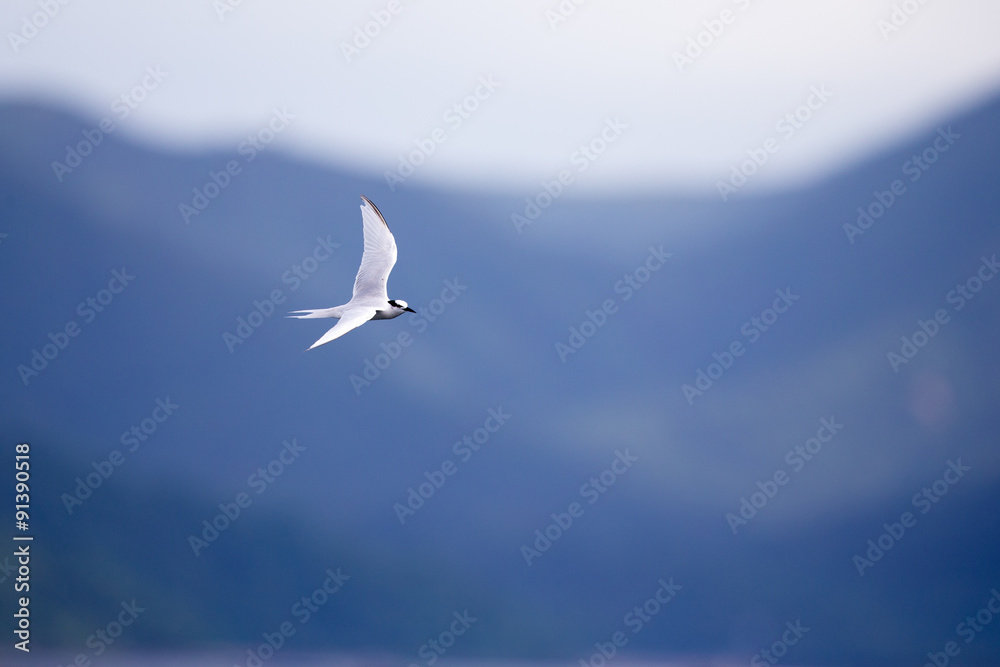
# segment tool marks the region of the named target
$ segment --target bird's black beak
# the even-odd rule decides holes
[[[415,311],[411,308],[408,307],[404,308],[404,311],[409,311],[407,312],[415,313]]]

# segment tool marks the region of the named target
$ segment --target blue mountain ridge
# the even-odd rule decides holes
[[[0,110],[0,273],[4,282],[3,421],[7,440],[33,444],[38,643],[73,650],[133,597],[149,609],[121,644],[169,649],[254,644],[288,618],[294,602],[321,585],[326,569],[341,567],[352,578],[289,642],[295,650],[332,649],[393,653],[420,664],[419,647],[465,609],[479,619],[448,656],[582,659],[623,629],[632,655],[724,654],[750,658],[798,618],[811,629],[791,655],[798,662],[911,664],[955,638],[955,625],[982,606],[999,582],[997,539],[988,522],[998,504],[997,386],[1000,283],[987,283],[959,312],[945,296],[1000,249],[998,166],[1000,100],[995,100],[809,187],[768,195],[736,194],[728,203],[670,194],[599,199],[570,188],[519,233],[510,220],[536,193],[449,191],[408,182],[390,192],[381,176],[298,160],[271,146],[251,162],[233,152],[166,153],[111,134],[60,181],[52,167],[96,120],[37,102],[7,102]],[[285,320],[285,311],[346,302],[361,251],[360,193],[371,198],[386,216],[401,252],[388,289],[424,314],[365,326],[318,351],[303,352],[332,322]],[[894,372],[886,357],[942,307],[951,315],[913,359]],[[917,523],[860,577],[854,559],[908,510]],[[959,458],[971,471],[923,515],[911,498]],[[734,534],[728,516],[781,469],[791,480]],[[907,190],[852,244],[843,229],[899,178]],[[814,434],[823,417],[844,424],[833,440],[798,471],[785,455]],[[196,556],[189,540],[243,492],[253,502]],[[626,615],[670,578],[683,588],[634,635]],[[902,167],[932,144],[940,126],[961,136],[916,182]],[[65,498],[116,449],[125,461],[70,513]],[[745,349],[702,394],[689,401],[683,390],[738,340]],[[180,212],[233,159],[242,168],[189,223]],[[989,626],[961,651],[965,661],[1000,659],[1000,635]],[[149,424],[159,399],[180,406],[130,452],[124,434]],[[412,514],[399,512],[416,490],[450,463],[455,471]],[[483,428],[492,409],[511,415],[476,451],[456,444]],[[623,284],[661,246],[671,257],[631,293]],[[304,449],[258,492],[264,470],[292,439]],[[20,370],[54,338],[66,346],[26,383]],[[542,551],[538,539],[575,502],[583,512]],[[783,289],[799,297],[765,329],[754,325]],[[632,467],[591,484],[625,451],[637,459]],[[120,292],[103,294],[116,271],[135,276]],[[435,302],[449,284],[462,286],[452,303]],[[576,350],[571,331],[593,331]]]

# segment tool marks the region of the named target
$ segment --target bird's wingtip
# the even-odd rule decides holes
[[[309,351],[331,342],[330,340],[325,341],[321,338],[315,342],[308,348],[304,351]]]
[[[388,230],[388,226],[383,215],[381,213],[376,205],[362,193],[361,198],[364,203],[361,208],[363,210],[366,205],[371,208],[386,227]]]

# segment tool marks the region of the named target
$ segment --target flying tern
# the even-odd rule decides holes
[[[388,277],[397,259],[396,243],[382,215],[371,201],[363,195],[361,208],[363,221],[364,249],[360,267],[355,280],[352,299],[346,304],[326,309],[300,310],[289,313],[288,317],[302,319],[327,318],[338,318],[338,322],[307,349],[316,348],[340,337],[370,320],[391,319],[399,316],[406,312],[415,312],[402,300],[388,299],[386,286]]]

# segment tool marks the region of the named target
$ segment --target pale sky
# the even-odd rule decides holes
[[[582,192],[678,191],[712,194],[734,165],[772,138],[778,147],[747,185],[746,191],[790,185],[818,177],[918,133],[1000,90],[1000,4],[986,0],[843,0],[835,3],[806,0],[616,1],[582,0],[372,0],[354,3],[247,0],[176,0],[154,3],[108,0],[6,0],[0,10],[0,99],[38,99],[64,103],[96,119],[112,116],[122,134],[162,147],[185,150],[209,147],[235,153],[241,141],[267,126],[276,108],[294,117],[267,148],[380,175],[398,170],[399,158],[425,147],[420,164],[399,188],[418,182],[495,189],[534,188],[563,169],[573,169]],[[126,118],[116,100],[144,83],[149,90],[139,90]],[[604,152],[591,159],[576,151],[590,143]],[[698,38],[704,46],[688,51],[689,62],[677,61]],[[799,111],[798,127],[778,121]]]

